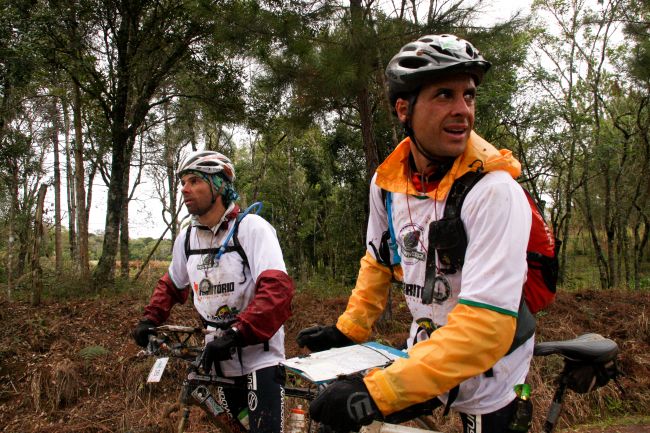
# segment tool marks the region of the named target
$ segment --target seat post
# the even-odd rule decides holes
[[[544,426],[544,433],[551,433],[555,427],[561,413],[563,403],[563,399],[567,386],[564,379],[564,376],[561,376],[559,382],[558,386],[555,391],[548,413]]]

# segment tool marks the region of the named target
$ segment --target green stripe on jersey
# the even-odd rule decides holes
[[[511,316],[518,318],[518,313],[488,304],[467,300],[463,299],[459,299],[458,303],[465,305],[483,308],[494,311]]]

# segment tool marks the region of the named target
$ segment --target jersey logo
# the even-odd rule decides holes
[[[197,266],[197,270],[204,270],[209,269],[213,267],[215,267],[215,253],[211,253],[206,255],[202,255],[202,263],[198,265]]]
[[[410,223],[403,227],[402,228],[399,233],[399,237],[402,245],[402,254],[405,264],[413,264],[418,261],[425,261],[425,254],[422,250],[422,244],[421,239],[423,236],[423,228],[415,223]]]

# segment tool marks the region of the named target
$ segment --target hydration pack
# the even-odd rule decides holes
[[[562,242],[556,239],[546,223],[541,210],[526,189],[522,187],[528,200],[532,214],[532,222],[527,251],[527,279],[523,288],[524,299],[530,313],[536,313],[548,307],[555,298],[558,273],[558,264],[557,253]],[[443,218],[430,224],[429,231],[429,246],[435,249],[441,265],[452,273],[462,268],[467,246],[467,237],[460,215],[465,197],[473,187],[485,174],[481,172],[468,172],[453,183],[444,209]],[[388,230],[383,236],[378,250],[371,244],[379,263],[391,267],[400,263],[395,233],[392,223],[392,192],[382,190],[388,217]],[[391,262],[391,250],[394,258]]]

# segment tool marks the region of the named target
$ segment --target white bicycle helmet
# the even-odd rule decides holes
[[[484,75],[491,65],[470,42],[453,35],[445,34],[441,35],[428,35],[407,44],[393,57],[387,66],[385,73],[388,80],[390,98],[393,106],[398,97],[418,91],[420,87],[443,73],[454,71],[470,73],[475,79],[475,84],[479,85]]]
[[[228,182],[232,183],[235,179],[235,173],[234,166],[229,158],[218,152],[205,150],[193,152],[186,156],[181,162],[178,168],[177,175],[180,178],[189,171],[196,171],[210,175],[221,173],[225,177]]]

